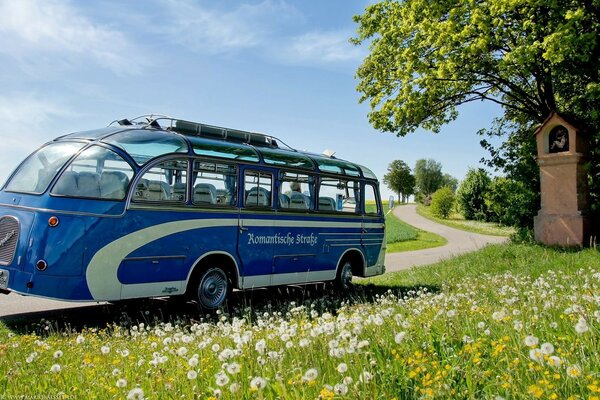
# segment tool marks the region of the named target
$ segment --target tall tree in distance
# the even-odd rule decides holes
[[[410,195],[414,194],[415,179],[411,172],[410,168],[403,160],[395,160],[389,164],[387,171],[383,178],[384,183],[398,195],[398,201],[405,202],[407,201]]]
[[[414,169],[415,181],[417,193],[426,198],[428,197],[437,190],[442,187],[443,181],[442,167],[440,163],[432,159],[418,159]]]
[[[453,193],[457,190],[459,182],[456,178],[450,175],[451,174],[444,173],[442,178],[442,182],[441,187],[446,187],[450,188]]]

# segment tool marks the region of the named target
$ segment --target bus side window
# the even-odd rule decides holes
[[[249,171],[245,173],[244,187],[245,197],[245,207],[251,207],[272,208],[272,197],[273,179],[271,174],[253,171]]]
[[[318,210],[328,212],[338,212],[359,214],[361,211],[360,202],[361,198],[360,189],[360,184],[358,181],[324,177],[320,179]]]
[[[365,206],[365,214],[372,214],[381,215],[381,204],[378,198],[377,194],[377,190],[375,186],[371,184],[365,184],[364,196]]]
[[[192,193],[193,193],[193,203],[200,205],[236,206],[237,180],[237,170],[235,165],[226,164],[203,161],[196,161],[194,164],[194,170],[193,174],[194,178]]]
[[[314,210],[314,178],[304,174],[289,172],[285,172],[280,175],[279,190],[279,208],[282,209],[307,210]]]
[[[135,201],[172,202],[185,203],[186,199],[187,171],[188,160],[170,160],[158,164],[147,170],[137,184],[135,192],[132,199]]]

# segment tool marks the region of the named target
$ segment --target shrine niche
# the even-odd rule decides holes
[[[541,207],[534,221],[535,237],[537,241],[550,245],[573,246],[584,246],[589,239],[590,220],[588,215],[589,201],[585,163],[587,159],[588,144],[585,135],[572,124],[554,111],[535,132],[538,156],[537,160],[540,170]]]

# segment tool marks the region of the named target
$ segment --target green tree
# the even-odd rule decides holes
[[[414,194],[415,182],[415,178],[412,174],[409,166],[403,160],[395,160],[389,164],[387,171],[383,178],[384,183],[398,195],[398,201],[406,202],[410,195]]]
[[[445,173],[444,172],[442,179],[441,187],[449,187],[452,191],[453,193],[456,192],[459,183],[458,179],[457,179],[449,174]]]
[[[533,191],[530,187],[521,182],[503,177],[496,177],[492,181],[488,191],[484,194],[484,199],[490,220],[506,225],[520,227],[529,227],[535,213],[533,205],[538,205],[538,193]]]
[[[441,164],[432,159],[418,159],[416,163],[414,170],[415,181],[417,193],[424,197],[428,197],[434,192],[442,186],[443,179],[442,168]]]
[[[480,168],[476,169],[470,168],[458,189],[456,195],[457,202],[460,210],[464,217],[469,220],[488,220],[488,211],[485,201],[485,197],[491,184],[491,179],[486,171]]]
[[[367,7],[364,14],[354,17],[358,25],[357,36],[352,40],[357,44],[368,43],[370,52],[358,70],[360,101],[370,103],[369,121],[377,129],[403,136],[421,127],[438,133],[443,125],[457,117],[459,105],[482,100],[498,103],[503,109],[502,123],[516,125],[509,137],[513,144],[503,150],[534,151],[527,143],[520,145],[521,133],[540,123],[553,111],[558,111],[594,135],[589,177],[592,181],[594,203],[599,204],[600,184],[600,43],[600,0],[514,0],[463,1],[447,0],[432,1],[422,0],[385,1]]]
[[[455,199],[453,189],[447,186],[446,186],[442,188],[437,190],[432,196],[431,205],[430,209],[433,215],[442,218],[446,219],[449,217],[454,205]]]

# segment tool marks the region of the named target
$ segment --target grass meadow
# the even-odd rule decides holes
[[[600,394],[600,255],[597,250],[565,251],[530,245],[498,245],[434,265],[385,275],[367,280],[349,293],[339,294],[325,290],[296,288],[283,297],[273,288],[259,300],[249,301],[251,294],[240,295],[216,315],[204,316],[176,303],[161,309],[149,302],[123,309],[108,305],[89,308],[83,321],[65,314],[45,319],[15,320],[0,322],[0,393],[5,396],[98,399],[154,399],[177,398],[212,399],[419,399],[449,398],[470,399],[597,399]]]
[[[417,212],[422,216],[441,224],[466,231],[488,235],[499,236],[509,236],[515,233],[515,229],[512,227],[503,226],[496,223],[484,222],[480,221],[466,220],[459,212],[453,212],[448,219],[439,218],[434,216],[430,211],[430,207],[419,204],[417,206]]]

